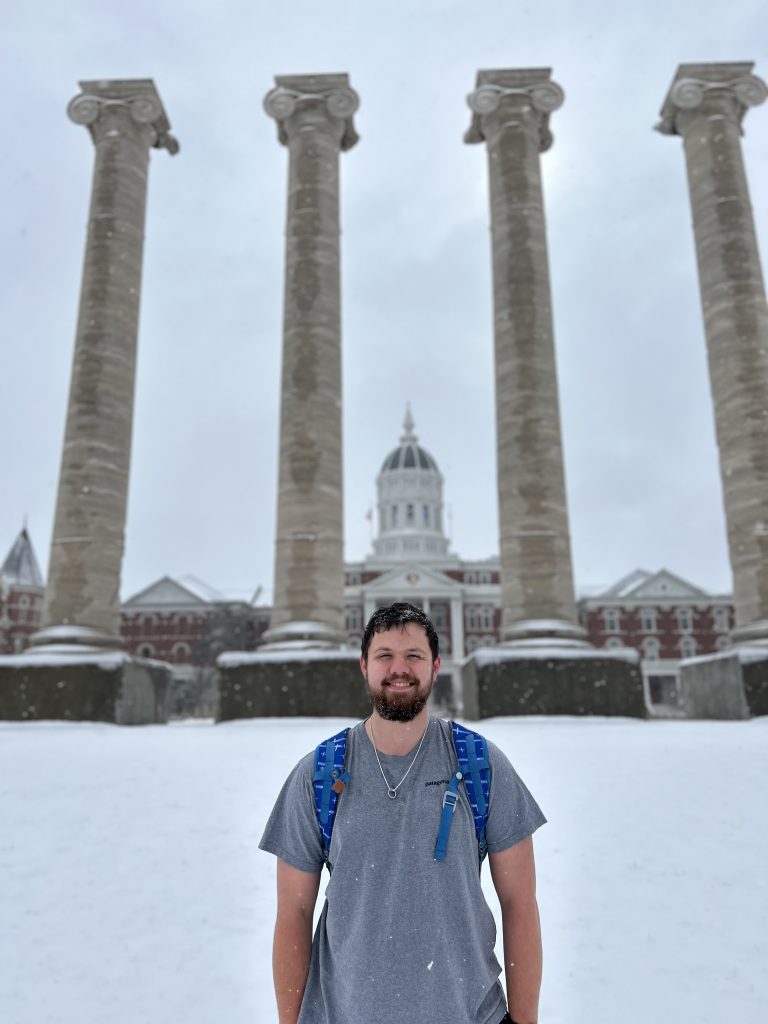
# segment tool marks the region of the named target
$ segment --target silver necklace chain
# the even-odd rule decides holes
[[[388,795],[389,799],[395,799],[397,795],[397,791],[403,783],[411,770],[417,758],[420,751],[430,724],[432,718],[428,718],[427,724],[425,728],[415,754],[405,773],[398,784],[393,787],[390,784],[385,774],[377,751],[373,727],[373,720],[371,716],[369,720],[373,748],[380,771],[387,787]]]

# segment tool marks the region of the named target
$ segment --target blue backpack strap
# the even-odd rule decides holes
[[[481,865],[488,851],[485,832],[488,816],[490,793],[491,773],[487,742],[484,737],[455,722],[451,722],[452,737],[459,768],[452,778],[449,788],[444,795],[443,809],[435,852],[435,860],[442,860],[446,856],[448,836],[453,814],[458,797],[458,782],[463,780],[473,815]]]
[[[339,796],[349,781],[349,775],[345,768],[346,746],[349,727],[317,745],[315,750],[314,761],[313,788],[316,815],[322,839],[324,859],[327,865],[334,820]]]

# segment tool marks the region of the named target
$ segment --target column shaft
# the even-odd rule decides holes
[[[546,635],[571,641],[582,637],[576,619],[562,451],[545,221],[539,153],[551,143],[546,114],[562,103],[562,91],[549,78],[549,71],[478,72],[478,89],[468,99],[476,115],[466,141],[486,141],[488,148],[493,268],[498,486],[503,617],[502,634],[506,641]]]
[[[749,74],[752,65],[684,65],[679,69],[664,109],[668,119],[659,128],[683,136],[722,480],[734,594],[737,639],[768,639],[768,310],[741,146],[741,121],[747,106],[765,99],[765,85]]]
[[[350,134],[349,123],[336,110],[351,114],[357,105],[356,96],[346,84],[346,76],[298,76],[277,79],[278,88],[268,95],[265,108],[279,121],[281,136],[289,151],[278,493],[273,614],[267,640],[313,639],[340,642],[343,637],[343,521],[339,154]]]
[[[175,141],[167,135],[167,122],[152,82],[80,83],[86,92],[70,104],[71,119],[89,126],[95,145],[95,159],[76,338],[42,628],[36,639],[37,644],[56,639],[119,646],[119,594],[128,489],[149,148],[160,144],[174,152]]]

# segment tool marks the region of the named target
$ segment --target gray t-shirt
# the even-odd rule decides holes
[[[298,1024],[498,1024],[505,1012],[504,994],[498,978],[501,969],[494,953],[496,926],[480,885],[478,848],[473,818],[463,785],[452,823],[445,861],[435,862],[434,851],[442,809],[442,798],[457,764],[448,722],[432,718],[418,758],[394,800],[389,798],[371,743],[361,722],[348,733],[346,764],[351,779],[339,799],[329,854],[332,874],[313,943],[310,969]],[[286,779],[259,846],[302,872],[320,872],[323,866],[323,848],[315,811],[312,782],[314,756],[313,752],[302,759]],[[491,791],[486,834],[490,853],[502,851],[532,834],[546,819],[504,754],[490,741]],[[404,756],[379,755],[390,785],[399,782],[415,754],[415,749]]]

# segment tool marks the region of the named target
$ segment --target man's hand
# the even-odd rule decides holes
[[[278,1013],[279,1024],[297,1024],[309,969],[311,953],[313,914],[319,888],[320,874],[303,872],[278,859],[277,864],[277,913],[273,949],[273,974]]]
[[[534,1024],[538,1019],[538,1001],[541,982],[542,958],[540,926],[536,895],[535,867],[532,840],[530,837],[499,853],[490,853],[489,858],[492,879],[500,902],[503,927],[504,960],[509,1014],[513,1020],[522,1024]]]

